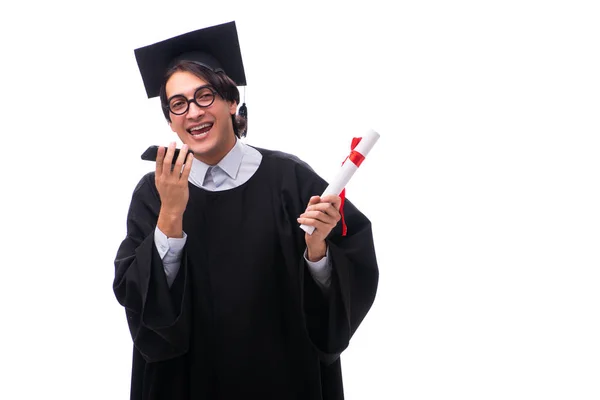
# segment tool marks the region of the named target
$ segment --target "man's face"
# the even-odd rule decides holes
[[[171,120],[170,127],[179,137],[182,142],[188,145],[190,149],[194,152],[197,159],[211,165],[218,163],[233,147],[236,139],[233,130],[231,116],[235,114],[237,107],[236,102],[227,102],[217,94],[213,103],[207,107],[198,107],[194,102],[190,102],[188,111],[182,115],[177,115],[170,113]],[[189,72],[178,71],[171,76],[166,84],[166,95],[168,100],[177,95],[182,95],[187,99],[193,98],[198,88],[207,85],[205,81]]]

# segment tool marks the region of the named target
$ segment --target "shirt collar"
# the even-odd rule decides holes
[[[232,179],[236,179],[245,151],[245,147],[246,145],[236,138],[236,142],[232,149],[225,155],[217,165]],[[193,159],[192,168],[190,174],[190,180],[202,184],[204,181],[208,170],[211,166],[195,158]]]
[[[244,152],[243,145],[241,141],[236,138],[236,143],[226,156],[217,164],[231,179],[236,179],[243,158]]]

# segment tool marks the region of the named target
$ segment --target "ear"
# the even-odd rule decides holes
[[[168,122],[169,127],[170,127],[173,132],[177,133],[173,127],[172,124],[172,122]]]
[[[237,102],[233,101],[231,102],[230,103],[230,107],[229,112],[231,115],[235,115],[237,112]]]

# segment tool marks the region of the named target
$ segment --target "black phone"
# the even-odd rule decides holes
[[[147,148],[141,156],[142,161],[143,160],[150,161],[156,161],[157,155],[157,153],[159,146],[154,145]],[[172,164],[175,164],[180,152],[180,148],[176,148],[172,162]],[[188,153],[194,154],[192,150],[188,150]]]

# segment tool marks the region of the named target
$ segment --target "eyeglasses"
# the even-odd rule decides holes
[[[211,86],[200,86],[195,92],[193,98],[189,99],[182,95],[176,95],[171,97],[168,101],[166,108],[168,108],[170,112],[176,115],[180,115],[184,114],[188,111],[191,101],[201,108],[206,108],[213,104],[217,93]]]

